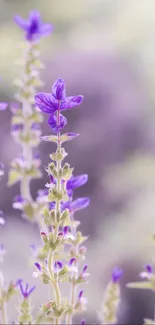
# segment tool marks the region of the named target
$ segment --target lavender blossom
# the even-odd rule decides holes
[[[122,276],[123,272],[121,269],[117,268],[116,267],[113,271],[112,275],[112,279],[113,283],[118,283],[120,280]]]
[[[83,234],[76,229],[80,223],[74,220],[73,215],[77,211],[87,207],[91,201],[87,198],[83,198],[73,199],[75,189],[83,185],[87,182],[88,178],[87,174],[76,176],[72,176],[73,169],[66,162],[63,166],[62,163],[67,154],[62,146],[64,142],[74,139],[78,134],[72,133],[60,134],[67,123],[67,119],[60,113],[65,110],[73,108],[80,105],[83,99],[82,95],[76,96],[66,97],[66,92],[64,80],[60,78],[53,83],[52,93],[40,93],[35,96],[35,102],[38,108],[44,113],[49,115],[48,124],[56,134],[55,136],[46,136],[42,137],[42,141],[54,141],[57,145],[56,151],[49,156],[53,162],[48,164],[46,168],[50,181],[46,186],[48,190],[48,195],[44,191],[39,194],[37,200],[47,197],[48,206],[44,207],[42,211],[44,222],[48,227],[48,231],[41,231],[41,235],[43,242],[43,246],[42,251],[48,256],[41,266],[36,262],[37,271],[32,274],[42,279],[45,284],[51,283],[55,294],[53,316],[55,325],[61,322],[63,314],[59,315],[55,310],[60,310],[62,302],[62,298],[60,288],[60,282],[69,281],[72,299],[68,298],[68,307],[72,312],[66,312],[66,324],[72,324],[72,318],[75,313],[84,309],[86,304],[86,300],[83,296],[83,289],[76,298],[76,286],[82,283],[85,283],[88,276],[87,269],[87,265],[83,266],[82,271],[79,271],[80,265],[80,261],[83,260],[86,250],[82,245],[87,238],[81,235]],[[62,256],[64,263],[58,260],[58,256]],[[64,251],[67,247],[68,252]]]
[[[24,50],[23,56],[24,58],[24,63],[22,67],[22,74],[19,80],[16,80],[15,83],[18,88],[18,90],[15,97],[18,103],[12,103],[11,108],[12,115],[11,133],[15,141],[21,146],[22,152],[22,156],[21,160],[17,159],[14,160],[11,166],[8,179],[8,185],[11,186],[20,181],[20,195],[23,200],[15,200],[13,204],[13,208],[18,208],[23,211],[22,216],[28,220],[37,222],[40,229],[42,226],[42,218],[38,217],[40,209],[42,208],[42,204],[37,198],[36,202],[32,197],[30,185],[31,180],[35,178],[39,178],[43,175],[40,170],[41,162],[40,157],[34,154],[34,148],[37,148],[40,143],[41,129],[40,125],[43,121],[43,117],[41,113],[35,105],[34,100],[34,96],[38,87],[42,86],[42,83],[40,79],[40,71],[43,67],[43,65],[39,58],[40,54],[39,49],[39,41],[42,36],[49,35],[52,30],[52,25],[48,24],[43,24],[39,12],[35,10],[31,10],[28,20],[25,20],[19,16],[15,16],[14,20],[20,28],[24,30],[25,34],[25,41],[27,46]]]
[[[34,41],[38,40],[41,37],[49,35],[52,31],[53,28],[51,24],[43,24],[41,20],[40,14],[38,11],[34,10],[30,12],[28,20],[25,20],[19,16],[15,16],[14,19],[18,26],[25,31],[26,39],[31,42]]]
[[[63,79],[59,78],[53,85],[52,89],[52,93],[40,93],[35,96],[35,99],[37,107],[39,107],[41,111],[49,115],[50,115],[48,122],[48,123],[53,130],[54,132],[58,132],[64,128],[67,123],[67,119],[61,114],[60,113],[62,111],[70,109],[80,105],[82,102],[83,98],[84,97],[80,95],[78,96],[74,96],[66,97],[65,90],[65,84]],[[55,112],[59,112],[59,116],[58,120],[54,114]]]
[[[28,299],[30,295],[34,290],[36,287],[37,286],[34,286],[30,288],[28,288],[28,284],[27,282],[24,286],[23,280],[19,279],[17,282],[17,285],[19,285],[21,293],[24,299]]]

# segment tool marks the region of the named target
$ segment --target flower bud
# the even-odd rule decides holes
[[[67,163],[66,162],[63,168],[62,175],[63,179],[67,181],[68,180],[71,178],[72,174],[74,168],[70,168],[70,165]]]
[[[41,230],[40,234],[45,244],[46,243],[48,242],[48,236],[46,231],[45,230]]]

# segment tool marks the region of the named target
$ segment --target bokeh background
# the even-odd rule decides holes
[[[122,267],[124,271],[122,283],[122,299],[119,317],[119,324],[141,324],[144,317],[153,317],[154,311],[154,296],[150,292],[127,289],[126,282],[138,280],[138,276],[145,263],[154,263],[154,245],[147,239],[155,232],[155,45],[155,0],[25,0],[0,0],[0,100],[12,102],[15,91],[13,81],[22,73],[14,63],[20,56],[19,44],[23,39],[23,34],[13,22],[14,15],[19,14],[26,18],[30,10],[35,9],[39,10],[44,21],[51,22],[54,26],[54,30],[51,36],[41,41],[41,55],[46,67],[42,74],[42,78],[45,83],[43,90],[50,92],[53,81],[60,76],[66,80],[68,95],[83,94],[85,98],[82,107],[67,114],[68,120],[67,130],[82,134],[78,139],[66,145],[71,165],[76,166],[75,173],[89,173],[89,181],[77,194],[91,197],[91,206],[76,216],[81,222],[81,229],[85,235],[89,235],[87,260],[89,265],[90,281],[85,290],[89,300],[88,309],[85,315],[88,323],[98,323],[97,314],[99,310],[104,291],[112,270],[115,265]],[[5,214],[6,220],[6,226],[0,230],[0,241],[6,245],[7,253],[2,267],[7,281],[23,277],[28,282],[37,284],[37,289],[33,296],[37,308],[47,297],[47,288],[32,278],[32,268],[29,267],[30,251],[29,245],[33,243],[40,244],[40,238],[37,226],[30,224],[21,218],[20,213],[12,209],[12,198],[20,192],[18,184],[10,189],[6,187],[7,176],[10,163],[14,157],[20,154],[20,149],[13,141],[10,134],[10,125],[11,113],[9,109],[0,114],[0,159],[5,165],[5,175],[0,184],[0,205]],[[39,147],[42,159],[42,171],[48,160],[48,156],[52,149],[49,143],[44,143]],[[35,198],[37,189],[42,188],[47,181],[46,172],[42,180],[32,182],[32,191]],[[45,120],[43,127],[43,134],[50,133]],[[15,310],[10,306],[11,320],[17,316]]]

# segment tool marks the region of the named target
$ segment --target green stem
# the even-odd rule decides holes
[[[1,305],[1,315],[2,323],[3,325],[8,324],[7,315],[6,303],[3,296],[3,292],[2,283],[0,283],[0,289]],[[1,271],[0,270],[1,274],[1,278],[3,279],[3,275]]]
[[[3,325],[8,324],[7,318],[6,303],[4,300],[1,305],[1,309],[2,323]]]
[[[74,308],[75,300],[76,287],[74,283],[72,283],[71,290],[71,300],[70,304],[73,311]],[[72,325],[72,321],[73,313],[69,314],[66,316],[66,325]]]
[[[48,265],[49,271],[51,278],[51,282],[52,286],[54,289],[55,297],[57,308],[58,309],[60,308],[61,304],[61,295],[59,287],[58,281],[55,277],[53,271],[54,254],[53,253],[51,249],[50,251]],[[55,320],[55,325],[58,325],[59,323],[59,317],[56,317]]]

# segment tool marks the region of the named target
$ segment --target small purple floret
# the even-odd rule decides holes
[[[72,257],[69,262],[69,266],[72,266],[74,262],[75,264],[76,262],[77,261],[75,257]]]
[[[117,268],[116,267],[113,271],[112,276],[112,280],[114,283],[118,283],[121,277],[122,277],[123,271],[121,269]]]
[[[61,131],[65,126],[67,124],[67,120],[66,117],[64,117],[61,113],[60,115],[60,120],[58,125],[57,120],[57,119],[56,115],[50,115],[49,119],[48,120],[48,124],[52,129],[53,131],[57,133]]]
[[[41,273],[41,267],[40,263],[36,262],[34,264]]]
[[[50,34],[52,30],[52,25],[50,24],[43,24],[40,17],[40,13],[38,11],[34,10],[30,12],[28,20],[25,20],[19,16],[15,16],[14,19],[14,20],[20,28],[24,30],[26,35],[26,39],[31,42],[34,41],[38,40],[41,37],[46,36]]]
[[[19,285],[21,293],[22,294],[24,299],[30,298],[29,297],[30,295],[34,290],[36,286],[34,286],[29,289],[28,288],[28,284],[27,282],[24,286],[23,281],[24,280],[19,279],[16,284]]]
[[[151,274],[152,274],[153,270],[152,272],[152,266],[150,264],[146,264],[148,265],[145,265],[146,271]]]
[[[79,295],[78,296],[80,300],[83,295],[84,291],[82,289],[79,293]]]
[[[61,111],[70,109],[80,105],[81,104],[83,100],[83,96],[79,95],[80,96],[74,96],[66,97],[65,90],[65,84],[63,79],[59,78],[60,79],[57,79],[53,85],[52,89],[52,93],[38,93],[35,97],[36,106],[40,108],[41,111],[45,113],[51,115],[55,112],[59,110]]]

